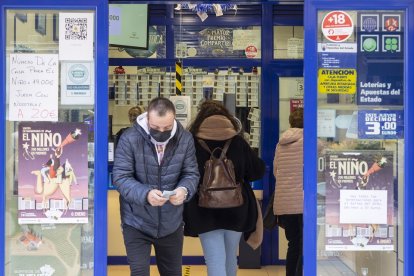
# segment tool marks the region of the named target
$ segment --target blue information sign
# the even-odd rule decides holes
[[[358,113],[358,138],[363,139],[399,139],[403,138],[404,134],[404,125],[403,110],[360,110]]]
[[[358,46],[358,70],[357,93],[356,101],[358,105],[384,106],[391,105],[396,106],[403,105],[404,96],[404,18],[402,13],[385,11],[379,12],[369,12],[361,11],[358,16],[359,20],[357,36]]]
[[[371,72],[366,76],[362,77],[360,73],[357,84],[358,90],[357,101],[358,105],[403,105],[403,63],[398,63],[390,64],[381,65],[373,64],[364,69]],[[358,70],[362,70],[362,66],[359,66]],[[375,70],[375,74],[370,73]]]

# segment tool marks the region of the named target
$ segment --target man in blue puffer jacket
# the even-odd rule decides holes
[[[151,244],[155,249],[158,270],[162,276],[181,276],[183,237],[183,227],[182,222],[183,202],[188,200],[195,194],[199,180],[199,174],[192,135],[183,128],[175,119],[175,109],[173,103],[165,98],[155,98],[150,102],[147,113],[141,114],[131,128],[127,129],[120,138],[115,154],[113,173],[114,184],[120,194],[121,217],[124,241],[132,276],[150,276],[149,271]],[[165,191],[172,191],[172,196],[164,195]]]

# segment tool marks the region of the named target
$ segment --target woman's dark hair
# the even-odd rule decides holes
[[[194,135],[198,133],[200,126],[205,119],[211,116],[216,115],[220,115],[224,116],[230,120],[236,131],[241,131],[240,126],[236,118],[230,114],[230,112],[226,109],[224,105],[216,101],[210,100],[208,100],[204,102],[199,106],[199,111],[196,117],[189,127],[188,130]]]
[[[169,99],[162,97],[158,97],[151,100],[148,106],[148,113],[154,111],[158,114],[156,115],[163,117],[167,112],[171,112],[175,115],[176,114],[174,105]]]
[[[303,115],[304,111],[303,108],[297,108],[290,114],[289,118],[289,122],[291,127],[294,128],[303,128]]]

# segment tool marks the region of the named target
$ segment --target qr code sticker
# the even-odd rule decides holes
[[[65,39],[68,40],[86,40],[87,38],[87,18],[66,18],[65,21]]]

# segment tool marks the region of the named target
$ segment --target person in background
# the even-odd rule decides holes
[[[276,181],[275,194],[273,206],[273,213],[278,216],[278,223],[284,226],[286,239],[288,240],[288,248],[286,260],[286,276],[302,276],[302,256],[303,226],[303,108],[297,108],[290,114],[289,118],[290,128],[282,134],[276,147],[275,155],[273,165],[273,170]]]
[[[201,182],[204,174],[204,164],[210,157],[210,153],[200,145],[199,139],[204,140],[211,150],[217,147],[222,148],[227,140],[232,139],[226,155],[234,164],[236,179],[242,186],[242,191],[244,202],[240,207],[216,209],[203,208],[198,206],[198,194],[185,204],[184,215],[184,233],[188,236],[200,237],[202,247],[209,276],[235,276],[237,272],[237,257],[238,247],[242,233],[250,246],[255,249],[261,244],[263,231],[261,213],[257,206],[256,198],[249,182],[261,178],[265,171],[265,164],[255,153],[239,133],[241,130],[238,122],[222,104],[212,101],[206,101],[201,104],[199,112],[189,129],[194,136],[197,160]]]
[[[155,98],[149,103],[148,112],[141,114],[133,125],[124,132],[120,138],[115,153],[113,172],[114,185],[120,194],[121,221],[128,262],[133,276],[150,276],[150,261],[151,245],[154,246],[158,270],[161,276],[182,276],[183,221],[182,223],[183,201],[190,200],[197,190],[199,176],[193,138],[175,119],[175,109],[173,103],[165,98]]]
[[[144,107],[137,105],[138,106],[131,107],[128,112],[128,116],[130,124],[132,125],[136,120],[138,116],[145,112],[145,111]],[[129,127],[125,127],[120,129],[115,135],[114,147],[115,149],[117,145],[120,137],[124,131],[130,127],[129,125]]]

